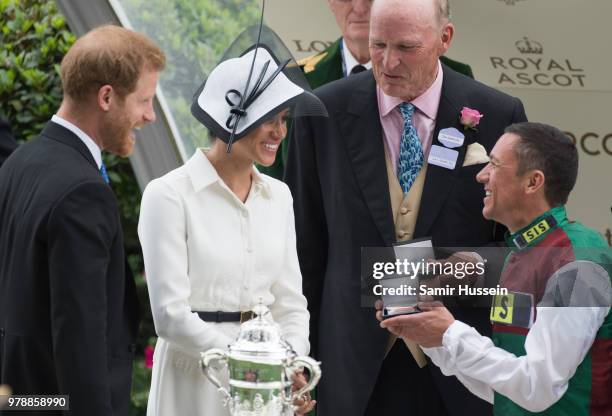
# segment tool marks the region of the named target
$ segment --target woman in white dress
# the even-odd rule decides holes
[[[138,231],[143,251],[152,311],[158,339],[154,355],[152,380],[147,412],[149,416],[201,416],[230,415],[216,388],[203,376],[199,363],[199,353],[212,348],[225,348],[235,340],[240,326],[240,312],[250,311],[261,299],[268,306],[284,337],[299,355],[307,355],[309,351],[308,333],[309,321],[296,251],[292,197],[286,184],[257,172],[253,162],[266,166],[274,162],[277,150],[287,131],[285,120],[296,107],[316,108],[318,99],[293,82],[279,68],[283,66],[265,46],[259,45],[238,58],[226,60],[216,67],[200,89],[192,107],[192,114],[216,136],[209,151],[198,149],[185,165],[149,183],[143,194]],[[302,411],[310,411],[314,403],[302,403]]]

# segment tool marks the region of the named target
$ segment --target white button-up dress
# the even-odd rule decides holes
[[[229,415],[228,409],[222,406],[222,397],[203,375],[198,362],[200,352],[216,347],[225,348],[238,336],[239,322],[211,323],[202,321],[194,311],[249,311],[261,299],[270,309],[274,319],[280,326],[284,337],[300,355],[308,354],[308,315],[297,256],[291,193],[284,183],[253,170],[253,183],[247,199],[244,203],[226,186],[202,150],[198,150],[185,165],[151,182],[146,188],[143,195],[138,231],[142,247],[153,318],[159,338],[155,349],[151,387],[147,412],[149,416]]]

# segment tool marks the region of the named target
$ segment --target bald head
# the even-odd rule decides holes
[[[369,43],[374,75],[378,84],[387,95],[400,98],[406,101],[411,101],[425,92],[435,80],[438,72],[438,58],[447,51],[455,31],[448,19],[448,0],[376,0],[372,6]]]
[[[372,16],[375,13],[385,13],[395,14],[399,13],[403,14],[405,13],[411,15],[414,19],[419,19],[437,27],[441,27],[444,24],[450,21],[450,9],[448,0],[374,0],[372,7]]]

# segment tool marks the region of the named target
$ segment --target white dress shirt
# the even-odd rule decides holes
[[[342,56],[344,64],[345,73],[344,75],[345,77],[349,75],[354,67],[358,65],[363,65],[367,69],[371,69],[372,65],[371,60],[364,64],[360,64],[348,48],[344,39],[342,39]]]
[[[472,393],[493,404],[494,391],[507,397],[520,406],[532,412],[541,412],[560,399],[567,390],[569,381],[591,347],[597,333],[609,311],[610,307],[537,307],[537,319],[527,334],[525,345],[526,355],[518,357],[511,353],[495,346],[490,338],[481,335],[473,328],[460,321],[455,321],[444,333],[442,347],[422,349],[442,371],[446,375],[455,375]]]
[[[84,132],[74,124],[66,120],[56,114],[52,116],[51,121],[64,127],[74,133],[87,147],[91,153],[97,165],[98,169],[102,168],[101,167],[102,161],[101,151],[98,145]]]
[[[159,337],[154,356],[153,376],[147,415],[189,414],[226,415],[229,411],[221,406],[222,398],[215,387],[203,377],[198,361],[199,353],[212,348],[226,348],[238,334],[239,322],[211,323],[202,321],[194,311],[248,311],[261,300],[269,307],[284,336],[300,356],[308,354],[308,315],[297,257],[292,198],[285,183],[258,173],[253,167],[253,181],[247,200],[243,203],[224,183],[202,150],[198,149],[185,165],[150,183],[143,194],[138,231],[143,250],[146,275],[155,327]]]
[[[437,115],[441,98],[443,79],[443,70],[439,60],[436,78],[430,87],[418,97],[411,101],[415,108],[412,121],[420,141],[424,156],[424,160],[428,159],[433,140]],[[394,170],[397,171],[401,139],[404,128],[404,120],[398,106],[403,103],[403,99],[386,95],[381,88],[377,85],[377,101],[385,146]]]

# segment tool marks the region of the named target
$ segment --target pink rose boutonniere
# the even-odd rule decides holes
[[[467,107],[463,107],[461,111],[460,123],[463,125],[465,130],[470,129],[474,129],[479,124],[480,120],[483,116],[478,110],[472,109]]]

